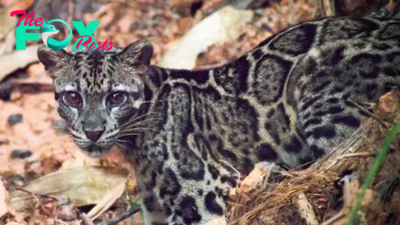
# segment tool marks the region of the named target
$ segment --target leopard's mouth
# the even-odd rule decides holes
[[[81,149],[84,153],[90,157],[95,158],[100,158],[106,154],[111,148],[111,145],[110,147],[106,146],[91,145],[85,148],[81,148]]]

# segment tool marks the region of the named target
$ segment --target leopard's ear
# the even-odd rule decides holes
[[[53,75],[55,71],[57,68],[61,68],[68,64],[70,61],[72,57],[72,55],[64,50],[55,50],[48,48],[45,44],[41,44],[38,49],[37,54],[40,61],[40,62],[44,64],[45,68],[49,73],[54,79]]]
[[[127,62],[129,64],[134,64],[138,62],[139,62],[143,63],[147,65],[150,64],[151,58],[153,54],[153,47],[151,43],[148,39],[142,39],[132,43],[122,50],[119,54],[119,55],[123,61]]]

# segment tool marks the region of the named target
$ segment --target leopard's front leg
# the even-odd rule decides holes
[[[219,167],[209,159],[202,158],[197,149],[191,149],[189,146],[179,145],[170,150],[167,142],[161,142],[162,138],[157,138],[148,145],[153,147],[147,151],[151,152],[147,161],[137,172],[138,182],[139,180],[143,209],[146,225],[164,224],[173,225],[186,225],[205,224],[209,221],[225,215],[226,211],[226,206],[223,195],[230,187],[226,179],[229,175],[223,167]]]

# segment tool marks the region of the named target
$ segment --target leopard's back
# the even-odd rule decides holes
[[[217,152],[230,161],[246,168],[259,161],[277,162],[290,167],[296,167],[322,156],[341,140],[349,136],[361,123],[367,115],[351,103],[355,102],[360,105],[376,102],[381,95],[393,88],[398,88],[400,83],[399,71],[400,67],[400,24],[398,20],[384,21],[366,18],[329,18],[321,20],[303,23],[287,29],[268,39],[244,56],[225,66],[208,72],[208,83],[192,85],[194,96],[199,98],[199,104],[194,106],[194,112],[203,112],[193,121],[211,121],[208,130],[203,128],[202,133],[212,133],[212,138],[224,143],[221,151]],[[204,95],[205,87],[214,91]]]

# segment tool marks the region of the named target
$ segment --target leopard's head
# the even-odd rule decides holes
[[[81,148],[83,152],[92,157],[100,157],[119,141],[121,137],[121,129],[133,118],[139,118],[142,104],[145,100],[143,76],[148,70],[153,51],[152,44],[148,40],[144,39],[132,43],[124,49],[114,48],[110,51],[104,50],[79,50],[69,53],[63,50],[53,50],[43,45],[38,48],[38,57],[53,80],[55,91],[55,98],[58,104],[58,112],[67,123],[70,131],[76,144]]]

